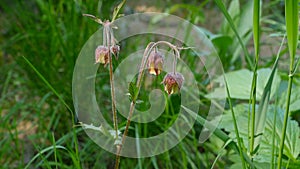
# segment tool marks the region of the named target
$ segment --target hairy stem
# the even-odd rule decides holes
[[[112,57],[111,52],[108,52],[109,56],[109,71],[110,79],[111,93],[112,107],[113,115],[113,119],[115,134],[115,140],[118,140],[118,128],[117,117],[116,106],[115,101],[116,103],[115,96],[114,78],[113,72],[113,68]],[[110,31],[112,31],[109,24],[105,24],[104,27],[104,31],[106,38],[104,38],[104,43],[106,40],[106,46],[107,46],[109,50],[111,45],[111,39],[114,38]]]
[[[139,73],[136,85],[138,89],[137,92],[138,93],[139,93],[141,85],[141,83],[144,73],[144,71],[147,61],[152,50],[154,50],[158,45],[163,44],[167,45],[169,47],[174,50],[175,54],[174,62],[174,66],[173,69],[175,74],[177,58],[179,58],[180,54],[178,48],[174,45],[166,41],[159,41],[155,43],[154,42],[150,42],[147,46],[143,55],[142,62],[141,60],[141,65],[139,71]],[[115,169],[117,169],[119,168],[120,158],[121,151],[123,146],[125,142],[125,140],[128,134],[129,127],[131,122],[131,118],[133,114],[135,108],[135,104],[136,104],[135,100],[132,100],[130,107],[129,113],[127,118],[127,122],[126,124],[124,133],[122,139],[122,143],[117,149],[116,160],[115,165]]]

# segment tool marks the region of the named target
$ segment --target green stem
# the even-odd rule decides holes
[[[275,108],[274,116],[273,121],[273,125],[272,132],[273,130],[272,137],[272,148],[271,153],[272,151],[271,160],[271,164],[270,169],[274,169],[274,165],[275,157],[274,159],[275,155],[275,146],[276,148],[275,143],[275,139],[276,127],[275,123],[276,124],[277,113],[277,109]]]
[[[242,146],[241,139],[239,135],[239,131],[238,129],[237,122],[233,108],[230,95],[227,82],[225,78],[224,76],[225,83],[226,85],[226,89],[228,97],[227,96],[229,104],[233,119],[234,129],[235,127],[235,133],[237,138],[239,153],[242,163],[243,169],[247,168],[246,167],[246,165],[243,155]]]
[[[254,153],[255,145],[255,130],[256,108],[256,97],[257,77],[257,72],[259,57],[260,47],[259,49],[260,35],[260,0],[254,0],[253,3],[253,37],[255,53],[255,63],[253,72],[252,87],[251,92],[252,90],[251,96],[252,106],[251,123],[251,127],[250,146],[250,153],[251,157]]]
[[[118,148],[117,146],[116,160],[115,165],[115,169],[117,169],[119,168],[120,158],[121,151],[123,146],[125,142],[125,139],[128,134],[129,127],[131,122],[131,118],[133,114],[135,106],[135,102],[133,99],[130,105],[130,108],[129,113],[127,118],[127,122],[125,128],[124,134],[123,134],[121,146],[120,144]],[[141,80],[143,76],[144,70],[145,64],[146,66],[146,61],[148,57],[149,56],[151,51],[148,49],[154,49],[151,47],[153,47],[155,43],[151,42],[147,45],[147,46],[144,53],[141,63],[141,64],[137,81],[138,93],[141,85]]]
[[[284,117],[284,121],[283,126],[281,139],[280,144],[278,159],[278,164],[277,168],[280,169],[281,169],[282,159],[283,155],[284,143],[286,134],[287,122],[288,124],[289,111],[290,101],[292,88],[293,80],[293,76],[295,75],[291,74],[289,75],[288,88],[288,93],[287,97],[285,113]]]
[[[168,46],[175,51],[175,61],[173,62],[177,61],[177,58],[179,58],[180,52],[179,54],[178,48],[174,45],[166,41],[159,41],[155,43],[151,42],[148,44],[143,55],[140,68],[136,86],[138,87],[137,93],[139,93],[143,76],[144,75],[144,71],[146,64],[146,63],[151,52],[153,50],[159,45],[162,44],[164,44]],[[122,139],[122,144],[117,147],[117,152],[116,156],[115,169],[117,169],[119,168],[120,158],[121,151],[123,146],[125,142],[125,140],[128,134],[129,127],[131,122],[131,118],[133,114],[135,108],[135,104],[136,104],[135,100],[132,100],[130,107],[129,113],[127,118],[127,122],[126,124],[124,133]],[[176,70],[175,67],[172,69]],[[176,66],[176,63],[173,64]]]
[[[298,44],[298,24],[299,19],[298,14],[298,1],[294,0],[285,0],[285,12],[286,28],[288,44],[289,51],[290,57],[290,67],[289,76],[287,96],[285,113],[281,139],[280,141],[280,145],[278,159],[278,164],[277,169],[281,169],[282,160],[283,156],[283,152],[285,139],[287,124],[288,123],[289,111],[290,102],[291,94],[293,83],[293,79],[295,71],[294,68],[295,57]]]
[[[255,64],[253,75],[252,83],[252,87],[251,92],[252,90],[251,97],[252,103],[251,107],[252,105],[251,122],[251,128],[250,145],[250,154],[253,155],[254,145],[254,141],[255,137],[254,139],[255,131],[255,123],[256,107],[256,93],[257,77],[257,64]]]

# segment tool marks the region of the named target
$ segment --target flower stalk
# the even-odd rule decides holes
[[[111,90],[111,99],[113,118],[113,122],[115,134],[114,138],[116,147],[118,148],[119,141],[118,128],[117,117],[115,93],[114,78],[113,71],[112,54],[116,56],[120,49],[118,45],[116,45],[117,41],[115,40],[113,32],[113,28],[115,28],[112,23],[112,22],[108,21],[104,21],[104,22],[100,19],[92,15],[88,14],[83,14],[83,16],[86,16],[91,18],[96,22],[102,25],[103,25],[103,44],[97,47],[95,51],[95,64],[100,63],[105,65],[109,64],[109,75]]]
[[[144,52],[140,67],[137,81],[136,85],[137,89],[137,96],[139,92],[141,87],[141,83],[144,75],[144,71],[147,64],[147,62],[151,53],[152,52],[156,50],[157,46],[161,45],[165,45],[169,47],[173,50],[175,54],[174,56],[173,69],[173,73],[180,74],[176,72],[177,57],[178,59],[180,56],[180,52],[178,51],[182,48],[179,48],[176,46],[166,41],[159,41],[155,43],[154,42],[150,42],[147,46]],[[130,106],[129,113],[127,119],[127,121],[124,133],[122,137],[122,144],[120,144],[120,146],[117,150],[117,156],[115,165],[115,169],[118,169],[119,167],[120,159],[120,155],[122,150],[122,146],[124,145],[126,138],[128,134],[129,127],[131,122],[131,118],[133,114],[135,108],[136,100],[134,99],[132,99]]]

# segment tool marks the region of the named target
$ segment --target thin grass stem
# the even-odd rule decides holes
[[[253,8],[253,35],[255,54],[255,60],[253,72],[252,86],[250,99],[252,104],[251,123],[251,127],[250,146],[250,154],[252,155],[254,154],[255,144],[255,130],[256,106],[256,97],[257,77],[257,73],[259,58],[259,53],[260,49],[259,45],[260,39],[260,0],[254,0],[253,3],[254,3]]]
[[[239,132],[237,122],[234,111],[233,106],[231,100],[230,93],[229,91],[227,82],[225,76],[224,78],[226,86],[226,88],[227,96],[230,108],[232,114],[233,122],[235,130],[235,132],[238,144],[239,153],[242,163],[243,169],[246,169],[246,164],[243,156],[243,152],[242,147],[245,147],[242,144],[241,139],[239,135]]]
[[[288,120],[289,115],[290,101],[293,83],[293,79],[295,71],[294,66],[296,52],[298,44],[298,24],[299,19],[298,14],[298,1],[292,0],[285,0],[285,12],[286,28],[288,45],[290,58],[290,64],[289,77],[287,95],[285,112],[284,116],[283,127],[281,135],[280,145],[278,159],[278,164],[276,168],[281,169],[283,154],[284,145],[285,139]]]

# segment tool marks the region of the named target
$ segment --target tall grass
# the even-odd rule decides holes
[[[238,143],[239,154],[242,162],[242,165],[243,169],[246,169],[246,165],[243,155],[243,149],[244,145],[243,144],[240,136],[238,127],[236,118],[235,113],[233,107],[232,101],[228,87],[228,85],[225,77],[224,76],[226,87],[226,91],[228,99],[230,110],[232,114],[233,121],[234,127],[235,132],[237,141]]]
[[[278,164],[277,169],[281,169],[283,154],[284,145],[286,132],[287,124],[289,116],[290,100],[292,91],[293,81],[294,75],[296,71],[295,66],[295,57],[298,44],[298,26],[299,22],[298,9],[298,1],[292,0],[285,0],[285,10],[286,28],[287,38],[289,51],[290,61],[290,67],[287,93],[286,105],[284,119],[283,127],[281,135],[280,145],[278,159]]]
[[[17,61],[18,65],[13,64],[12,67],[21,66],[25,76],[29,74],[28,90],[32,90],[34,95],[43,95],[34,106],[25,99],[19,100],[16,104],[10,105],[10,99],[16,97],[13,92],[9,93],[13,84],[23,80],[16,75],[16,70],[2,71],[5,66],[1,63],[1,78],[4,83],[0,85],[1,89],[0,108],[1,113],[9,109],[2,119],[1,130],[7,131],[0,143],[3,147],[0,157],[5,161],[2,167],[7,168],[14,166],[18,168],[112,168],[114,161],[114,155],[103,150],[86,138],[82,128],[73,128],[76,124],[76,119],[72,108],[71,89],[71,79],[74,65],[78,53],[89,36],[98,29],[98,25],[81,16],[85,13],[92,13],[104,19],[111,18],[112,8],[120,1],[70,1],[39,0],[31,2],[13,1],[0,1],[1,11],[6,18],[2,25],[7,28],[1,39],[0,49]],[[222,0],[214,0],[215,3],[227,20],[243,51],[248,68],[254,71],[250,104],[252,112],[248,117],[251,123],[248,135],[249,147],[248,152],[244,149],[243,136],[240,132],[236,117],[236,113],[233,108],[237,102],[228,94],[228,101],[234,124],[236,140],[231,138],[229,134],[218,128],[214,132],[214,138],[204,144],[198,144],[198,136],[203,124],[207,124],[204,113],[194,112],[183,107],[191,116],[196,117],[196,123],[187,136],[180,144],[167,152],[150,158],[132,159],[123,157],[120,163],[120,168],[206,168],[211,167],[211,162],[215,159],[213,166],[217,168],[225,168],[233,163],[231,151],[239,155],[243,168],[255,168],[257,163],[253,162],[259,142],[264,124],[264,118],[269,104],[271,85],[278,62],[279,52],[272,71],[257,109],[256,89],[258,64],[260,60],[261,30],[261,1],[254,0],[253,19],[254,60],[252,59],[242,36],[238,32],[238,28],[234,24],[235,18],[231,17]],[[300,62],[295,60],[298,36],[298,1],[286,0],[285,4],[287,37],[290,56],[290,67],[284,124],[282,131],[278,159],[275,159],[277,150],[276,141],[276,134],[274,131],[271,164],[271,169],[277,164],[278,169],[282,167],[285,159],[284,152],[285,134],[288,127],[289,108],[295,74]],[[169,103],[165,111],[157,121],[147,124],[134,123],[128,130],[128,135],[138,137],[151,137],[159,131],[164,131],[176,118],[177,104],[181,104],[177,100],[174,104]],[[33,145],[33,154],[29,161],[22,161],[26,154],[19,149],[12,150],[8,147],[13,144],[17,147],[22,146],[23,139],[18,138],[18,131],[16,127],[26,113],[32,118],[38,119],[38,124],[45,127],[48,133],[44,134],[40,131],[30,139]],[[205,96],[209,82],[206,76],[196,71],[197,67],[193,63],[201,61],[193,53],[185,52],[190,56],[184,59],[190,67],[198,81],[201,94],[199,101],[202,110],[207,110],[210,102]],[[110,91],[105,88],[109,81],[108,74],[98,73],[100,84],[96,89],[104,93],[103,106],[107,109],[111,108],[107,104]],[[144,46],[136,42],[134,43],[126,43],[125,53],[132,50],[136,50]],[[43,106],[49,98],[54,99],[49,102],[51,108],[45,112],[35,110]],[[195,10],[191,11],[190,15],[196,21],[198,17],[205,18],[197,11],[204,6],[200,6]],[[21,161],[19,165],[13,164],[7,157],[8,152]],[[126,119],[120,116],[120,130],[124,130]],[[59,125],[67,125],[71,117],[72,124],[66,128],[55,128]],[[226,152],[220,159],[220,144]],[[207,8],[215,4],[205,1]],[[58,133],[65,133],[67,129],[66,135],[58,137]],[[36,140],[44,140],[47,144],[45,145]],[[274,113],[274,123],[278,117]],[[196,1],[188,2],[193,6]],[[170,9],[176,14],[175,7]],[[144,99],[148,94],[141,94]],[[281,16],[280,12],[273,15]],[[234,67],[228,62],[229,68]],[[155,80],[160,81],[162,77],[159,77]],[[0,52],[0,59],[2,59],[2,52]],[[225,54],[219,57],[226,58]],[[276,131],[276,125],[272,130]],[[149,38],[150,41],[156,38]],[[274,1],[269,3],[279,3]]]
[[[255,61],[254,66],[252,83],[250,101],[251,99],[252,104],[251,123],[250,145],[250,154],[253,155],[254,151],[255,130],[255,126],[256,106],[256,96],[257,76],[257,70],[259,62],[260,36],[260,0],[254,0],[253,3],[254,3],[253,10],[253,37],[254,41],[255,57]]]
[[[252,68],[254,67],[252,59],[251,59],[248,51],[243,41],[242,40],[242,39],[239,34],[235,25],[232,18],[228,12],[224,4],[221,0],[214,0],[214,1],[225,17],[229,24],[231,28],[234,32],[235,35],[238,39],[238,41],[242,48],[244,53],[245,59],[247,62],[249,67]]]

